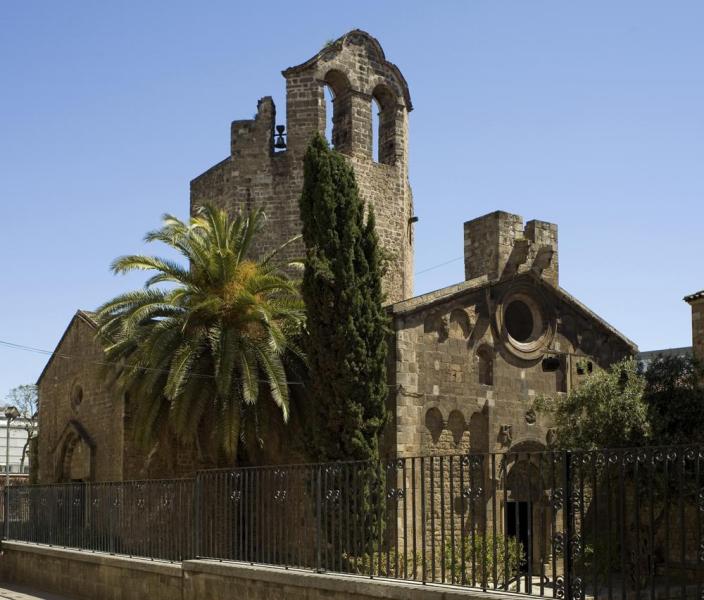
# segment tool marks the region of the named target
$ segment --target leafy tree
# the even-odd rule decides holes
[[[380,436],[386,421],[387,380],[386,366],[388,319],[382,307],[383,297],[381,285],[383,262],[375,229],[374,213],[370,206],[365,220],[365,206],[360,198],[353,170],[342,155],[330,149],[322,136],[317,135],[308,147],[304,161],[304,182],[300,205],[306,254],[302,293],[308,315],[306,345],[309,369],[309,392],[314,414],[309,440],[311,453],[320,461],[352,460],[369,461],[369,468],[362,478],[365,487],[360,493],[359,515],[369,536],[376,537],[379,525],[370,506],[384,494],[383,471],[372,466],[379,460]]]
[[[704,443],[704,377],[704,370],[701,364],[691,357],[661,357],[651,363],[645,374],[644,400],[647,407],[648,418],[652,429],[652,442],[658,445],[699,444]]]
[[[301,216],[303,223],[303,239],[307,249],[302,292],[308,314],[306,347],[310,372],[310,394],[319,414],[315,445],[317,457],[322,460],[376,460],[379,456],[379,436],[386,420],[386,364],[388,320],[382,306],[383,297],[381,287],[382,268],[373,210],[364,218],[364,204],[360,199],[353,171],[341,155],[331,150],[322,136],[317,135],[308,148],[304,163],[304,185],[301,201]]]
[[[20,471],[22,472],[28,455],[28,451],[32,444],[32,440],[36,437],[37,431],[38,391],[36,384],[25,384],[11,389],[6,396],[5,400],[7,406],[14,406],[19,410],[20,418],[17,425],[27,433],[27,438],[23,447],[20,462]]]
[[[290,409],[285,360],[289,352],[299,353],[295,342],[305,317],[298,285],[276,260],[280,248],[260,260],[254,256],[254,246],[265,224],[265,215],[259,210],[230,219],[224,211],[205,205],[187,223],[166,214],[161,228],[145,235],[146,242],[162,242],[186,258],[190,268],[173,261],[152,256],[130,255],[114,260],[112,272],[153,271],[143,289],[124,293],[103,304],[97,311],[99,339],[103,340],[107,361],[120,363],[118,382],[134,401],[137,440],[149,446],[170,433],[184,444],[204,444],[217,458],[235,462],[245,416],[264,394],[279,406],[285,420]]]
[[[557,446],[562,449],[582,449],[587,450],[609,447],[613,448],[639,445],[645,443],[652,433],[648,417],[648,407],[643,397],[645,381],[634,359],[626,359],[612,365],[608,370],[599,370],[587,377],[582,383],[567,394],[551,398],[542,397],[537,400],[535,409],[552,414],[557,435]]]

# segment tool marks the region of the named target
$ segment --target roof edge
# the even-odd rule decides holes
[[[36,381],[36,385],[39,386],[42,379],[57,354],[57,350],[61,345],[66,337],[73,324],[76,320],[80,320],[92,328],[97,330],[98,326],[97,322],[95,321],[94,314],[90,311],[85,311],[78,309],[70,320],[66,328],[61,336],[45,366],[42,370]]]
[[[281,72],[284,77],[304,70],[309,67],[317,61],[325,54],[332,50],[341,51],[346,40],[352,36],[360,36],[367,39],[378,54],[379,60],[382,64],[390,69],[398,79],[401,85],[407,112],[411,112],[413,107],[407,82],[397,65],[387,60],[380,42],[374,37],[366,31],[359,29],[352,29],[333,42],[325,46],[313,56],[304,62],[286,69]]]
[[[506,281],[499,278],[491,280],[485,275],[480,277],[443,288],[412,298],[388,305],[387,309],[393,315],[401,315],[408,314],[429,306],[453,299],[467,292],[501,284]],[[549,282],[529,271],[521,275],[531,278],[540,284],[545,286],[563,300],[573,305],[589,318],[597,322],[610,333],[623,341],[635,354],[638,350],[638,345],[601,317],[594,312],[564,289]]]

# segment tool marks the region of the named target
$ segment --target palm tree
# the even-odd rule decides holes
[[[260,396],[267,395],[280,409],[286,422],[289,414],[286,356],[301,355],[295,342],[305,318],[298,282],[287,274],[299,264],[277,262],[278,253],[294,239],[261,259],[254,258],[253,248],[266,220],[261,209],[232,219],[222,210],[205,205],[187,223],[165,214],[162,227],[145,235],[145,242],[163,242],[188,260],[188,268],[168,259],[133,254],[116,259],[110,267],[116,275],[138,270],[153,271],[144,288],[118,295],[97,310],[98,334],[104,345],[106,362],[118,365],[117,385],[135,401],[136,441],[152,446],[168,432],[182,443],[199,445],[203,438],[216,455],[234,464],[243,427],[243,415],[255,408]]]

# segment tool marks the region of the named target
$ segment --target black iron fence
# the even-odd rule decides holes
[[[582,452],[538,452],[433,456],[395,459],[383,464],[343,463],[247,468],[201,472],[194,480],[19,487],[10,490],[9,531],[10,539],[171,560],[199,557],[468,587],[571,599],[702,598],[704,547],[701,522],[704,512],[703,449],[674,447]]]
[[[79,483],[10,487],[8,519],[5,523],[8,539],[91,551],[176,561],[193,558],[193,481],[189,479],[104,483]]]

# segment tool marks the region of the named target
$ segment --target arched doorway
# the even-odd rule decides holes
[[[549,470],[545,461],[544,447],[540,442],[529,441],[516,444],[505,456],[503,507],[503,518],[504,532],[507,538],[514,540],[520,545],[521,560],[520,571],[528,576],[542,572],[540,566],[549,555],[550,537],[550,508],[548,482],[549,478]]]

